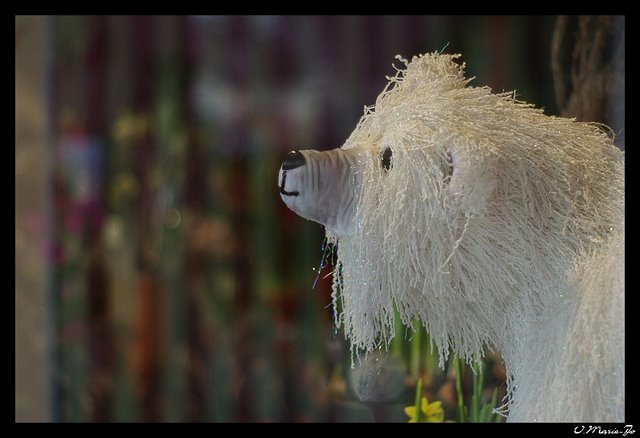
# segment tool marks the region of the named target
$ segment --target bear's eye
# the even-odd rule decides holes
[[[388,147],[383,151],[381,162],[384,169],[388,171],[391,167],[392,150]]]

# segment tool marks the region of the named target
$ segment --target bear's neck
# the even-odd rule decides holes
[[[509,397],[509,421],[549,421],[550,411],[554,411],[559,396],[554,389],[554,382],[557,372],[569,365],[564,363],[566,346],[569,341],[570,323],[573,319],[577,306],[575,296],[559,296],[555,302],[550,302],[543,306],[539,314],[522,318],[513,318],[509,323],[509,329],[504,332],[509,334],[499,341],[498,346],[503,358],[507,374]]]
[[[509,403],[509,421],[582,422],[588,421],[605,422],[624,421],[624,328],[624,233],[622,232],[602,247],[584,256],[567,277],[566,282],[557,284],[556,298],[542,301],[536,313],[521,313],[524,317],[518,317],[517,309],[513,309],[506,333],[496,344],[503,356],[508,378]],[[532,290],[530,296],[549,296]]]

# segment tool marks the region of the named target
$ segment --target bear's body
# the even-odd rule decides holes
[[[299,151],[295,165],[282,165],[279,180],[283,200],[297,213],[326,225],[329,240],[338,243],[338,274],[334,274],[334,305],[343,308],[338,318],[353,348],[370,350],[387,345],[393,335],[394,307],[407,325],[417,318],[425,326],[444,363],[451,348],[469,362],[487,347],[502,352],[508,377],[508,399],[502,409],[512,421],[624,421],[624,156],[600,126],[549,116],[507,94],[492,94],[488,88],[467,87],[463,67],[455,63],[456,56],[435,53],[413,58],[377,99],[375,111],[369,108],[342,148],[327,152]]]

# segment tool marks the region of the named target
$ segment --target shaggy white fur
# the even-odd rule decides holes
[[[336,325],[342,324],[354,351],[386,347],[393,336],[395,307],[408,327],[416,319],[425,326],[444,364],[451,349],[470,363],[487,347],[502,352],[507,372],[507,399],[499,411],[509,415],[509,421],[624,421],[624,157],[604,127],[551,116],[516,99],[513,93],[492,94],[490,89],[467,86],[463,65],[454,62],[459,56],[434,53],[415,57],[400,70],[365,114],[341,149],[359,151],[347,171],[357,174],[358,186],[344,187],[357,200],[349,231],[338,234],[327,227],[327,238],[338,245],[338,265],[334,271],[333,296],[338,313]],[[381,167],[381,154],[389,148],[392,152],[389,169]]]

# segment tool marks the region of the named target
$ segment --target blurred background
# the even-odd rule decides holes
[[[442,401],[445,420],[461,421],[461,403],[489,402],[493,393],[504,396],[504,374],[499,357],[491,352],[484,358],[483,380],[474,379],[468,366],[450,360],[442,370],[428,348],[428,334],[400,328],[390,352],[379,352],[353,368],[341,328],[332,326],[330,265],[320,269],[324,228],[295,215],[281,202],[276,185],[278,166],[289,150],[301,148],[330,149],[340,146],[393,74],[396,53],[406,58],[435,50],[462,54],[474,86],[488,85],[496,92],[516,90],[518,98],[545,109],[545,113],[606,122],[616,132],[618,145],[624,149],[624,17],[476,16],[19,16],[15,17],[15,135],[15,242],[16,264],[15,313],[15,421],[408,421],[403,408],[414,404],[416,388],[431,401]]]

